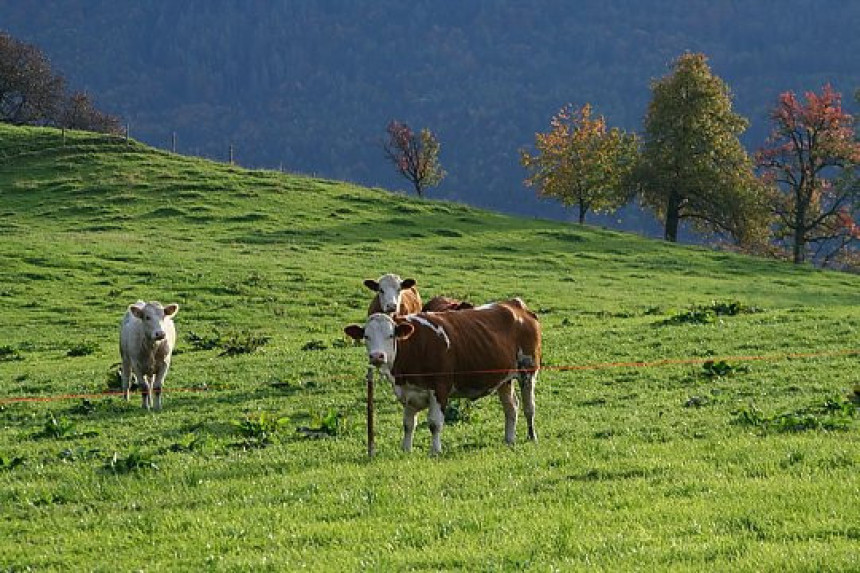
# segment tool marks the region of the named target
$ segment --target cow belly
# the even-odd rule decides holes
[[[402,405],[411,407],[417,410],[422,410],[429,407],[431,400],[431,390],[410,384],[404,384],[400,385],[394,385],[394,391],[397,398]]]
[[[475,400],[486,396],[498,390],[499,387],[513,379],[516,374],[510,374],[498,380],[482,381],[465,381],[455,384],[452,389],[451,397]]]

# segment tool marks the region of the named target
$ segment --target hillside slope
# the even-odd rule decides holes
[[[0,423],[0,567],[99,569],[110,554],[116,568],[379,569],[667,568],[756,570],[762,562],[805,568],[850,568],[854,562],[860,507],[844,502],[857,496],[857,411],[845,398],[855,381],[860,278],[657,241],[595,228],[509,217],[452,203],[423,201],[344,183],[266,171],[251,171],[83,133],[0,126]],[[346,343],[342,326],[362,319],[370,296],[361,281],[391,271],[416,278],[425,299],[440,293],[480,302],[519,295],[540,314],[546,358],[537,388],[540,443],[503,447],[501,411],[495,399],[459,404],[442,438],[446,453],[428,460],[426,426],[416,432],[416,453],[398,453],[400,410],[388,388],[379,387],[378,456],[371,464],[364,459],[363,349]],[[164,412],[150,415],[114,396],[64,397],[100,393],[115,381],[117,326],[126,306],[140,298],[179,303],[179,350],[168,378]],[[328,439],[310,440],[295,428],[319,425],[328,413],[339,420]],[[721,317],[689,309],[738,301],[751,312]],[[289,418],[264,439],[258,431],[267,419]],[[709,357],[726,363],[703,367]]]

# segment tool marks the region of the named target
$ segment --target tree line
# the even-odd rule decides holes
[[[0,122],[18,125],[52,126],[61,128],[76,129],[113,134],[121,133],[121,124],[118,118],[98,110],[89,95],[84,92],[69,92],[64,77],[53,70],[48,59],[38,47],[18,40],[8,34],[0,32]]]
[[[528,173],[524,184],[535,189],[539,196],[560,201],[563,206],[577,208],[579,223],[584,223],[588,212],[612,212],[636,199],[662,221],[666,241],[678,241],[680,225],[685,222],[700,233],[727,239],[746,252],[784,256],[799,264],[809,260],[824,265],[856,266],[860,258],[855,248],[860,235],[857,217],[860,206],[860,144],[854,130],[855,119],[842,108],[841,95],[826,84],[819,93],[809,91],[802,100],[790,91],[782,94],[770,113],[772,133],[752,158],[739,140],[749,121],[733,111],[730,87],[712,72],[703,53],[684,53],[673,62],[671,73],[651,83],[652,96],[641,135],[609,127],[604,116],[595,117],[590,103],[578,107],[568,103],[551,119],[548,131],[536,134],[533,150],[521,149],[519,160]],[[389,128],[388,158],[403,165],[405,156],[425,154],[423,164],[437,167],[438,144],[428,130],[434,145],[422,147],[413,137],[413,146],[398,145]],[[403,152],[397,156],[391,152],[392,144]],[[419,195],[422,189],[412,177]]]

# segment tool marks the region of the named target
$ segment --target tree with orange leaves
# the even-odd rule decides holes
[[[605,212],[613,211],[628,202],[632,194],[627,189],[628,177],[637,158],[637,144],[635,136],[616,128],[609,129],[603,116],[593,117],[591,107],[588,103],[577,110],[569,103],[552,118],[549,132],[535,134],[537,153],[533,154],[525,150],[521,150],[520,161],[530,174],[525,180],[526,186],[535,187],[539,196],[557,199],[566,207],[577,206],[579,223],[583,224],[588,211]]]
[[[793,261],[799,265],[811,255],[813,259],[825,264],[835,255],[860,237],[855,219],[859,208],[860,188],[855,172],[860,162],[860,143],[854,137],[854,118],[842,109],[840,94],[826,84],[820,94],[812,92],[805,93],[805,102],[801,102],[793,92],[782,93],[771,113],[774,131],[756,156],[761,178],[774,192],[773,209],[778,221],[776,240],[791,247]]]

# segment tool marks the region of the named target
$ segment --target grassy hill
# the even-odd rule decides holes
[[[7,570],[395,570],[737,569],[842,570],[858,568],[858,416],[847,396],[856,382],[859,277],[669,244],[605,230],[503,216],[457,204],[423,201],[344,183],[241,168],[168,154],[131,142],[52,130],[0,127],[0,568]],[[361,281],[391,271],[417,279],[424,298],[443,293],[479,302],[520,295],[541,316],[546,368],[537,384],[539,444],[526,443],[521,419],[516,447],[503,446],[503,415],[496,399],[457,404],[443,434],[444,455],[428,458],[429,436],[422,414],[413,454],[399,453],[400,409],[388,387],[378,387],[377,458],[367,461],[364,448],[364,349],[347,343],[341,328],[363,318],[370,296]],[[126,306],[140,298],[180,303],[178,352],[166,382],[165,410],[151,414],[114,396],[64,397],[105,392],[116,379],[118,324]],[[330,437],[310,439],[298,427],[325,427]],[[615,364],[669,362],[638,367]]]

